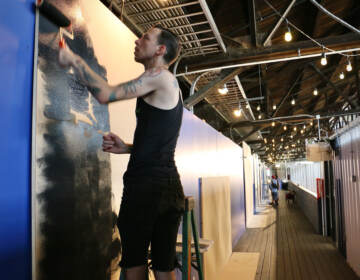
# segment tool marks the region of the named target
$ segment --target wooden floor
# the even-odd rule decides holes
[[[345,279],[343,280],[359,279],[347,264],[345,260],[331,242],[330,239],[317,234],[301,211],[294,205],[286,205],[284,197],[284,192],[280,192],[280,203],[277,209],[274,209],[268,212],[268,226],[264,228],[258,228],[248,229],[241,238],[234,249],[235,252],[260,252],[260,258],[256,274],[256,279],[266,280],[271,279],[285,280],[299,279],[310,280],[317,279],[336,280]]]

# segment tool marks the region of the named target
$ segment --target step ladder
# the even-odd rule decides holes
[[[191,280],[191,266],[192,260],[191,245],[192,237],[193,235],[196,257],[197,269],[199,277],[199,280],[204,280],[203,274],[202,263],[199,245],[199,238],[196,226],[195,213],[194,215],[195,199],[191,196],[187,196],[185,199],[185,212],[183,216],[182,235],[182,280]],[[192,236],[190,235],[192,230]]]
[[[198,272],[199,280],[204,280],[201,255],[200,253],[198,232],[196,226],[195,213],[194,215],[195,199],[191,196],[187,196],[185,199],[185,211],[183,216],[182,233],[182,263],[180,268],[182,272],[182,280],[191,280],[191,272],[192,260],[191,243],[193,237],[194,243],[196,258],[196,268]],[[121,271],[120,280],[126,280],[123,271]]]

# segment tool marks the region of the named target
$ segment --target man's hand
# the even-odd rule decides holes
[[[110,132],[109,134],[103,136],[103,145],[102,143],[103,151],[106,152],[118,154],[121,154],[130,153],[131,146],[130,145],[125,143],[121,138],[114,134]]]

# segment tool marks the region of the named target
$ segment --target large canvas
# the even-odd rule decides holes
[[[109,106],[99,104],[79,82],[71,70],[63,70],[57,63],[59,28],[40,14],[39,20],[38,49],[34,98],[33,155],[33,269],[33,278],[38,280],[45,279],[117,279],[120,253],[120,245],[114,225],[116,220],[118,205],[112,207],[112,200],[118,204],[120,191],[116,186],[112,186],[111,163],[109,154],[102,152],[101,146],[103,133],[110,131]],[[111,83],[115,84],[130,79],[119,74],[117,64],[122,63],[124,67],[133,77],[141,71],[141,67],[127,60],[134,55],[129,50],[133,47],[136,37],[97,0],[53,0],[49,1],[71,19],[74,32],[74,40],[65,37],[68,46],[79,55],[99,74]],[[127,137],[132,134],[134,120],[130,119],[131,126],[126,126]],[[121,173],[126,167],[126,157],[118,165]],[[117,131],[121,136],[122,131]]]

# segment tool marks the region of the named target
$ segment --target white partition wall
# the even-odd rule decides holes
[[[252,156],[250,147],[244,142],[243,142],[244,164],[245,187],[245,191],[246,211],[246,224],[248,227],[250,221],[254,214],[254,174],[254,170],[253,156]]]
[[[339,186],[342,191],[343,201],[343,208],[345,224],[346,248],[347,261],[354,271],[360,276],[360,125],[358,125],[349,130],[338,137],[339,153],[335,160],[335,180],[339,182]]]
[[[300,162],[291,162],[286,164],[289,171],[291,181],[296,184],[301,188],[309,192],[315,196],[317,191],[316,188],[316,178],[323,178],[323,162],[318,162],[302,161]]]

